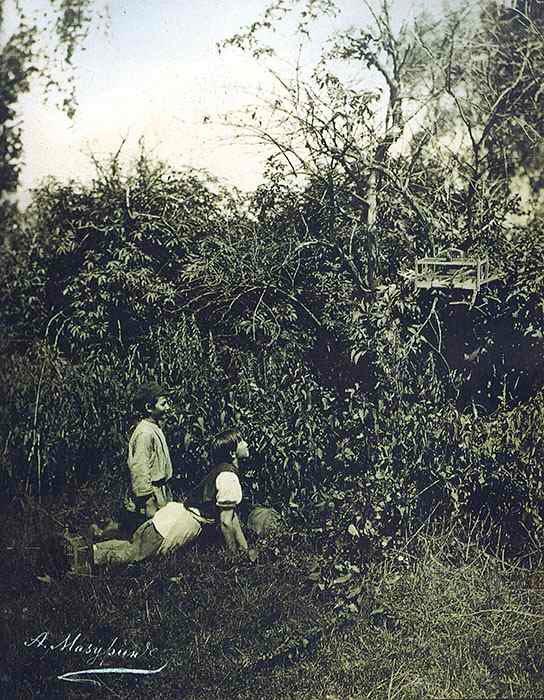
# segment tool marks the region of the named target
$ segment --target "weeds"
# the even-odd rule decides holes
[[[474,523],[470,540],[458,527],[428,528],[418,533],[407,546],[391,549],[380,561],[365,559],[352,566],[349,578],[340,575],[334,587],[321,589],[312,574],[318,566],[334,566],[334,560],[326,560],[318,537],[292,528],[258,543],[260,557],[255,565],[231,559],[216,542],[202,542],[174,558],[114,571],[103,571],[92,577],[46,576],[40,553],[45,534],[54,526],[52,518],[80,520],[87,504],[81,503],[80,513],[36,511],[32,504],[10,504],[10,528],[5,531],[6,574],[2,581],[2,636],[5,662],[3,684],[14,698],[91,697],[87,686],[63,684],[56,676],[97,664],[152,668],[169,664],[156,678],[107,677],[104,687],[93,687],[92,697],[150,697],[221,698],[234,693],[242,699],[286,697],[307,700],[317,698],[540,697],[544,692],[540,651],[544,648],[544,590],[531,587],[539,573],[487,550]],[[57,649],[53,651],[28,643],[44,632]],[[358,587],[358,606],[350,608],[349,590]],[[104,652],[93,659],[85,650],[90,644]]]

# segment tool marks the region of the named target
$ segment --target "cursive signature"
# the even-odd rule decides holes
[[[80,682],[101,685],[100,681],[88,677],[97,674],[133,674],[146,675],[159,673],[167,666],[167,662],[156,668],[134,668],[117,666],[102,668],[103,662],[152,659],[156,661],[158,649],[148,642],[139,646],[133,644],[128,645],[117,637],[113,638],[109,643],[99,643],[84,637],[81,632],[70,632],[62,638],[53,638],[49,631],[45,630],[23,642],[25,647],[39,649],[46,653],[68,653],[84,658],[85,662],[99,668],[89,668],[77,671],[73,671],[57,676],[59,680],[70,682]]]

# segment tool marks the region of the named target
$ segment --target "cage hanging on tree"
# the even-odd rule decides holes
[[[448,289],[462,289],[472,291],[472,304],[481,287],[499,279],[500,274],[491,274],[490,264],[488,258],[465,257],[463,251],[455,248],[440,251],[437,256],[420,258],[416,261],[415,274],[415,287],[423,289],[443,288]]]

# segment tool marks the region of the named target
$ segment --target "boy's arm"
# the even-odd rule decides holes
[[[240,525],[240,523],[234,508],[229,508],[220,510],[220,528],[227,547],[233,554],[239,551],[247,551],[248,547],[246,539]]]
[[[147,432],[142,432],[134,437],[134,442],[129,448],[131,452],[129,459],[129,465],[131,480],[133,494],[137,497],[145,497],[154,494],[150,473],[153,436]]]
[[[240,483],[238,478],[235,474],[228,472],[224,472],[219,475],[216,480],[217,494],[217,505],[220,511],[219,524],[226,545],[230,552],[234,553],[239,552],[247,552],[251,562],[256,561],[256,554],[254,550],[249,550],[248,545],[237,515],[235,509],[242,499],[242,492]]]

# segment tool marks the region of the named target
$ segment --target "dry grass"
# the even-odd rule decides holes
[[[361,573],[322,592],[307,576],[323,559],[321,546],[304,533],[287,531],[277,541],[262,544],[257,565],[230,560],[214,542],[205,542],[171,560],[89,577],[63,577],[40,580],[43,558],[40,547],[51,521],[44,513],[11,504],[5,546],[7,561],[1,583],[1,634],[4,663],[0,681],[1,698],[174,698],[218,700],[229,696],[247,700],[286,698],[296,700],[364,698],[515,698],[544,697],[544,590],[538,590],[538,576],[483,550],[476,536],[462,543],[453,529],[419,534],[408,548],[391,553],[380,562],[367,562]],[[140,652],[140,658],[116,664],[129,667],[152,668],[169,663],[161,673],[147,678],[105,675],[102,686],[65,683],[56,676],[75,670],[98,667],[83,652],[24,645],[46,630],[54,643],[81,632],[81,640],[106,647],[116,637],[118,646]],[[347,614],[340,605],[349,586],[362,585],[358,611]],[[157,649],[151,656],[142,653],[148,643]],[[56,518],[61,523],[69,514],[60,508]],[[110,666],[113,659],[103,657],[103,666]]]

